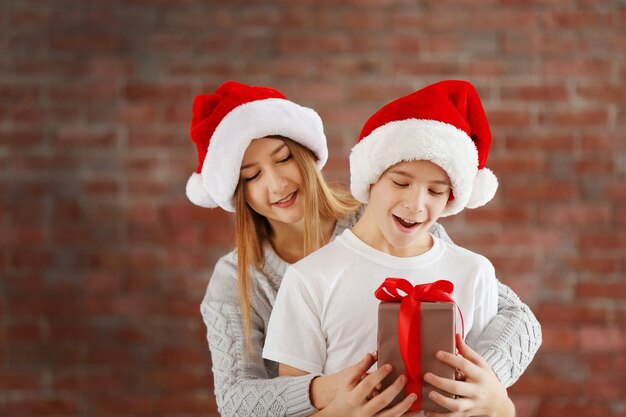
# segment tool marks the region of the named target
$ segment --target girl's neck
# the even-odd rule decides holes
[[[300,260],[305,256],[304,249],[304,218],[300,222],[289,224],[277,222],[270,222],[270,226],[272,230],[272,235],[269,240],[278,256],[285,261],[291,264]],[[324,239],[324,245],[328,243],[332,237],[335,228],[336,220],[328,218],[321,219]]]

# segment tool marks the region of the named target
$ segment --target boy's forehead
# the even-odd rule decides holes
[[[429,160],[404,160],[396,163],[388,168],[383,174],[387,173],[391,173],[413,178],[419,174],[428,174],[434,179],[448,184],[450,183],[448,174],[444,169],[435,163]]]

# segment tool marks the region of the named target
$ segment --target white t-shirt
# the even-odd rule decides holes
[[[444,279],[454,283],[453,297],[463,313],[468,344],[472,345],[472,339],[477,337],[497,313],[498,292],[494,268],[487,258],[455,245],[447,243],[433,236],[434,245],[428,252],[415,257],[396,257],[381,252],[367,245],[347,229],[333,241],[287,269],[277,296],[268,326],[262,357],[312,373],[332,374],[358,362],[368,353],[376,350],[378,301],[374,292],[387,277],[405,278],[414,285]],[[459,323],[457,331],[461,331]]]

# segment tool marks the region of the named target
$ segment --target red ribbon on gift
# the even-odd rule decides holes
[[[454,286],[450,281],[440,280],[426,284],[413,285],[405,279],[399,278],[386,278],[382,285],[376,290],[375,295],[379,300],[389,302],[401,302],[398,320],[398,338],[400,350],[405,366],[405,374],[408,379],[405,388],[406,394],[415,393],[418,397],[411,407],[411,411],[419,411],[422,407],[421,354],[421,302],[453,302],[459,311],[462,327],[462,332],[464,336],[464,328],[463,317],[460,309],[452,297]],[[402,291],[406,295],[401,295],[398,290]]]

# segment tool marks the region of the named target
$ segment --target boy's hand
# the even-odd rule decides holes
[[[412,394],[407,397],[401,402],[392,408],[382,411],[402,390],[407,379],[403,374],[389,387],[376,395],[373,395],[380,383],[393,370],[389,364],[366,376],[367,371],[375,362],[376,358],[369,353],[362,361],[332,376],[338,384],[334,387],[335,397],[318,415],[347,417],[352,416],[362,416],[397,417],[405,414],[417,397]]]
[[[515,417],[515,412],[513,404],[509,398],[506,390],[484,359],[464,342],[457,333],[457,345],[460,356],[441,351],[437,353],[437,358],[443,362],[457,369],[465,378],[461,381],[455,381],[437,376],[431,373],[426,373],[424,377],[425,381],[442,390],[458,396],[458,398],[448,398],[434,391],[429,394],[430,399],[452,412],[449,413],[425,412],[426,417],[467,417],[472,416]]]

